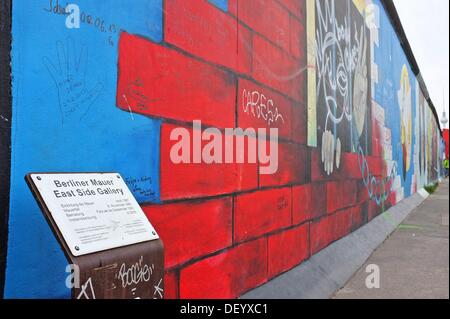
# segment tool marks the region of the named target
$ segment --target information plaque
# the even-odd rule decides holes
[[[35,194],[40,204],[56,225],[68,248],[73,256],[80,256],[97,252],[158,239],[159,237],[120,175],[116,173],[32,173],[27,175],[26,179]]]

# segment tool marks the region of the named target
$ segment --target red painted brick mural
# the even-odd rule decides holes
[[[330,15],[332,2],[309,1],[311,11],[307,17],[307,1],[267,0],[228,0],[226,11],[205,0],[165,0],[164,5],[164,38],[160,44],[128,33],[120,35],[117,105],[124,110],[162,119],[160,153],[160,204],[144,205],[145,211],[163,239],[166,247],[166,298],[233,298],[292,268],[335,241],[360,227],[397,202],[392,184],[397,183],[389,174],[385,150],[380,145],[386,127],[375,106],[371,112],[370,63],[371,30],[351,1],[346,2],[346,7],[338,6],[336,24],[345,24],[345,12],[355,17],[354,23],[360,27],[352,37],[365,40],[352,48],[359,53],[360,69],[340,70],[352,76],[359,71],[365,86],[357,89],[363,90],[364,111],[353,110],[353,116],[360,116],[355,123],[329,131],[320,128],[322,118],[330,117],[320,99],[324,92],[312,97],[308,90],[308,68],[315,67],[317,79],[329,70],[321,70],[320,33],[326,31],[322,15]],[[203,125],[217,129],[216,138],[221,139],[222,151],[226,149],[223,133],[226,128],[257,129],[277,128],[279,135],[276,145],[278,152],[278,167],[274,174],[259,174],[261,163],[193,163],[193,153],[188,155],[190,163],[172,163],[170,153],[176,142],[169,137],[175,128],[184,127],[194,139],[199,128],[192,127],[192,120],[201,120]],[[307,22],[315,18],[318,32],[317,45],[307,44]],[[344,104],[342,116],[351,114],[346,97],[336,94],[334,102]],[[330,139],[336,151],[331,163],[327,165]],[[335,45],[339,49],[352,46],[343,39]],[[308,65],[308,54],[315,56],[316,67]],[[269,140],[265,140],[257,146],[270,150]],[[261,137],[246,136],[246,143],[254,142]],[[316,101],[317,112],[311,112],[311,101]],[[356,135],[347,134],[354,124]],[[329,82],[324,89],[331,90]],[[317,90],[322,88],[318,81]]]
[[[334,191],[334,184],[311,184],[311,149],[307,146],[306,75],[305,1],[228,1],[228,12],[223,11],[212,3],[205,0],[165,0],[164,5],[164,38],[162,43],[155,43],[144,38],[127,33],[120,35],[118,72],[117,105],[125,111],[162,119],[160,153],[160,180],[161,204],[144,205],[144,210],[164,241],[166,252],[166,298],[234,298],[306,260],[319,245],[316,235],[318,228],[310,234],[313,220],[327,213],[326,190]],[[203,125],[217,128],[222,132],[227,128],[255,129],[262,128],[277,128],[279,133],[278,152],[278,170],[273,174],[258,174],[260,163],[174,163],[170,160],[170,152],[175,143],[169,136],[176,127],[185,127],[192,137],[197,129],[192,127],[192,120],[201,120]],[[349,232],[350,223],[347,228],[340,226],[338,235],[330,226],[323,230],[326,235],[321,247]],[[342,206],[350,207],[356,203],[355,198],[342,199]],[[325,190],[318,202],[314,195],[318,189]],[[336,219],[331,210],[329,225]],[[246,143],[258,138],[251,136],[246,138]],[[270,148],[269,140],[264,140],[265,147]],[[310,247],[311,237],[315,245]]]

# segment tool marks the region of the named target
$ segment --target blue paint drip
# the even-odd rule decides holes
[[[223,11],[227,12],[228,10],[228,0],[207,0],[211,3]]]
[[[65,269],[67,262],[58,244],[24,181],[24,174],[35,171],[118,171],[127,179],[138,201],[159,202],[159,145],[160,121],[129,113],[116,107],[116,97],[118,50],[117,46],[120,30],[140,35],[159,43],[162,39],[162,0],[119,0],[99,1],[79,0],[75,2],[80,8],[82,21],[80,29],[68,29],[65,24],[66,16],[49,12],[50,0],[33,1],[15,0],[13,4],[13,41],[12,58],[13,80],[13,107],[12,152],[9,235],[5,290],[4,298],[37,298],[41,297],[70,298],[70,290],[65,287]],[[77,74],[85,74],[85,78],[79,82],[85,84],[84,100],[77,107],[90,106],[84,116],[63,116],[61,100],[67,101],[64,87],[58,90],[53,77],[65,77],[58,68],[64,57],[58,58],[58,44],[69,60],[79,65],[82,50],[87,48],[86,73],[79,66]]]

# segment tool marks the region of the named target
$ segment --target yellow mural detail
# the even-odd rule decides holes
[[[315,13],[315,0],[307,0],[307,71],[308,105],[307,137],[308,145],[313,147],[317,146],[317,132],[316,91],[316,49],[315,32],[316,28]]]
[[[362,15],[367,6],[366,0],[353,0],[353,2],[355,6]]]
[[[407,66],[403,64],[400,80],[400,88],[398,92],[398,99],[400,110],[401,135],[401,139],[403,156],[403,168],[405,173],[410,169],[412,146],[412,105],[411,88],[409,76]]]

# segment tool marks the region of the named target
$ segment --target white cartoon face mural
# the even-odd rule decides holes
[[[371,99],[370,86],[370,33],[365,22],[364,15],[350,2],[315,0],[315,7],[316,30],[315,39],[316,75],[317,126],[315,132],[319,137],[322,164],[326,175],[330,175],[341,166],[341,154],[347,152],[360,152],[360,147],[364,154],[370,153],[370,149],[360,142],[370,139],[370,119],[369,108]]]

